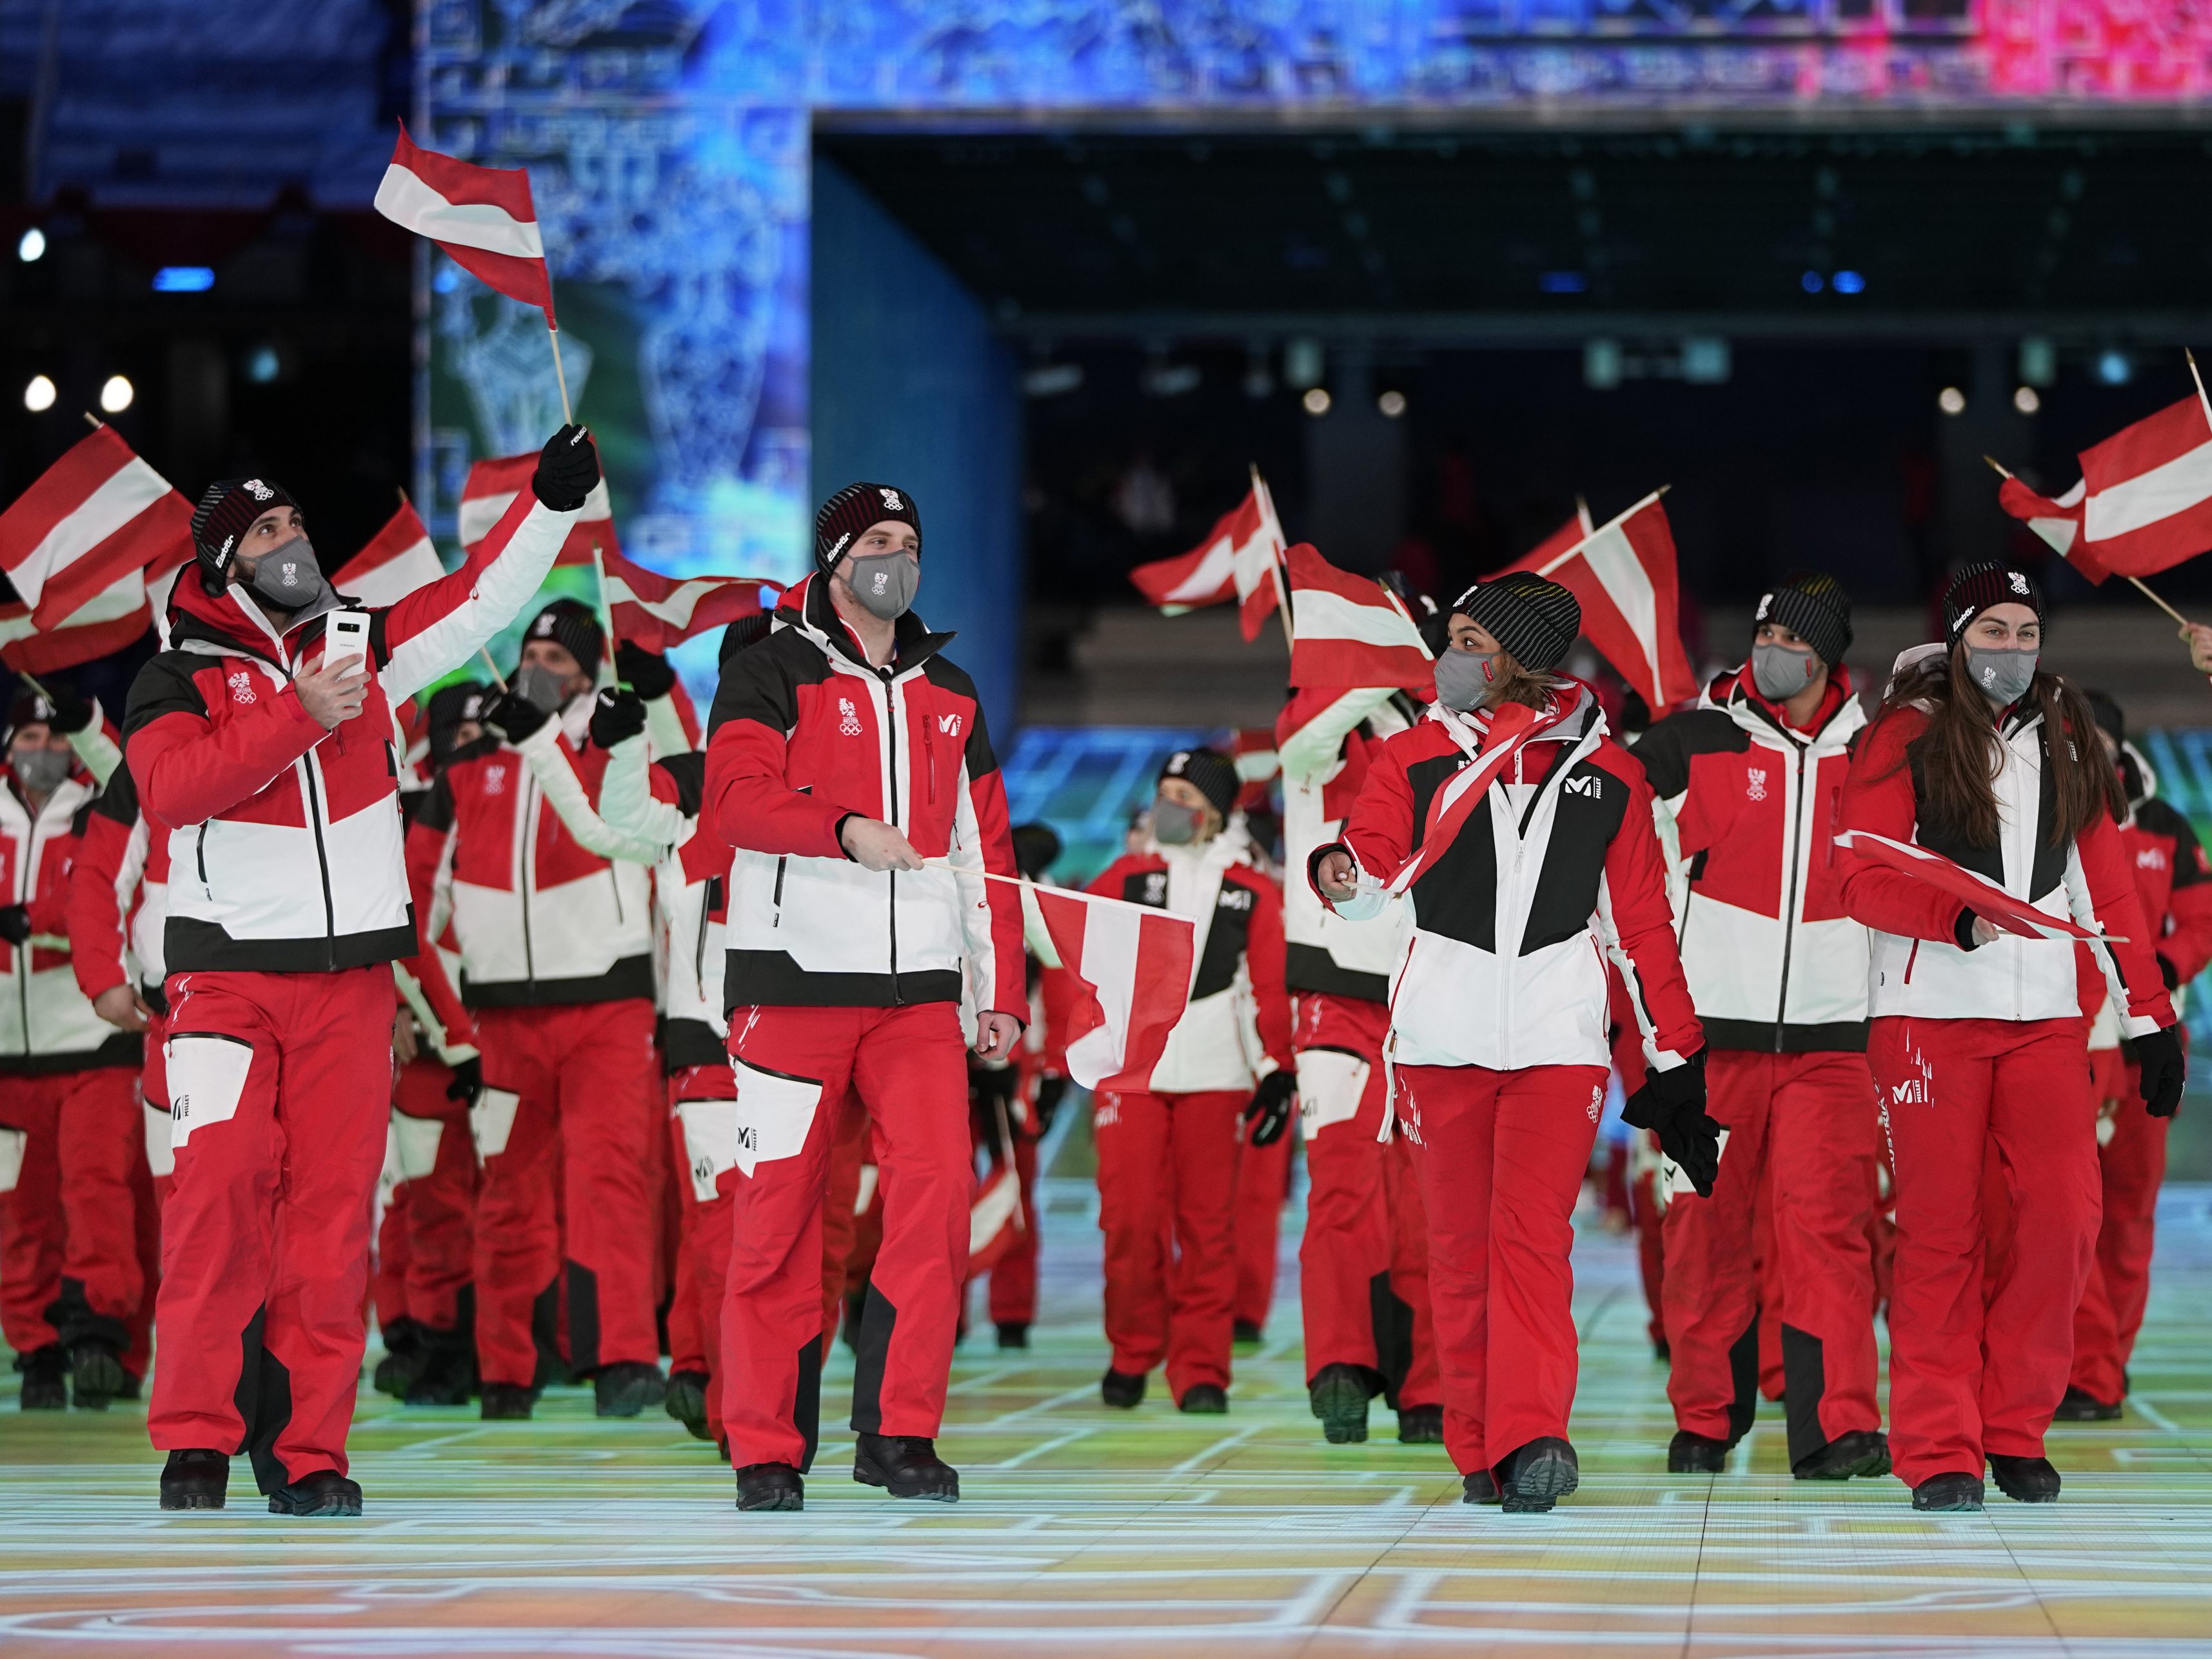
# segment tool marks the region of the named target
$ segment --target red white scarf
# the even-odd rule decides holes
[[[1583,706],[1580,686],[1571,699],[1558,690],[1547,690],[1545,708],[1535,711],[1515,702],[1467,715],[1482,733],[1471,765],[1463,766],[1432,798],[1425,821],[1421,845],[1389,878],[1386,887],[1393,895],[1406,893],[1455,838],[1486,792],[1527,743],[1555,728]]]

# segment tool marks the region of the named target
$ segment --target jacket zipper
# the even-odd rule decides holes
[[[778,856],[772,899],[772,929],[780,927],[781,908],[787,857]],[[702,936],[703,939],[705,923],[705,913],[702,908]]]
[[[1790,972],[1794,939],[1794,924],[1800,905],[1798,889],[1802,853],[1802,831],[1806,806],[1806,796],[1804,765],[1806,749],[1793,743],[1795,780],[1790,803],[1790,857],[1789,878],[1782,896],[1785,907],[1784,939],[1773,1052],[1783,1053]]]
[[[210,884],[204,853],[204,845],[209,826],[208,821],[202,821],[196,842],[196,854],[198,874],[207,900],[212,902],[212,891]]]
[[[889,668],[878,672],[884,700],[884,726],[886,735],[888,762],[885,781],[887,819],[894,828],[901,828],[897,793],[898,735],[897,732],[898,702]],[[892,1006],[902,1006],[904,1000],[899,983],[896,921],[896,870],[888,872],[890,899],[888,911],[890,975],[892,985]]]
[[[317,776],[318,769],[311,750],[301,761],[307,787],[307,805],[310,824],[313,831],[325,909],[326,930],[326,965],[331,971],[336,969],[334,900],[321,820],[322,813]]]
[[[532,880],[532,852],[536,819],[536,787],[533,779],[525,767],[523,797],[518,817],[518,843],[516,857],[516,884],[520,903],[526,984],[531,987],[533,998],[536,981],[531,921],[530,891]]]

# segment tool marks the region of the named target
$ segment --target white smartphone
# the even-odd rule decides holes
[[[330,613],[326,622],[325,661],[334,663],[347,658],[356,658],[367,665],[369,653],[369,618],[367,612],[355,610],[340,610]]]

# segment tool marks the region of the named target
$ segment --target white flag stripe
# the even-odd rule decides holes
[[[641,608],[674,628],[687,628],[700,601],[731,585],[728,578],[692,578],[683,582],[665,599],[655,602],[637,594],[620,574],[610,574],[607,580],[608,604],[629,603]]]
[[[2085,529],[2088,539],[2094,542],[2110,540],[2197,507],[2212,495],[2212,440],[2171,460],[2087,497]]]
[[[431,239],[518,258],[544,258],[544,246],[537,222],[517,221],[501,207],[490,204],[453,204],[410,170],[396,162],[388,167],[373,202],[379,212],[411,231]]]
[[[1232,557],[1235,584],[1240,599],[1246,599],[1271,580],[1271,569],[1283,549],[1265,524],[1249,541],[1235,548]]]
[[[1662,682],[1656,656],[1658,635],[1656,595],[1649,574],[1622,527],[1618,523],[1593,537],[1584,546],[1583,555],[1590,569],[1632,630],[1644,657],[1652,685]]]
[[[1404,615],[1381,600],[1381,589],[1376,589],[1378,603],[1364,605],[1328,589],[1302,586],[1295,594],[1299,637],[1303,640],[1341,640],[1382,647],[1418,646],[1421,643],[1417,628]]]
[[[128,617],[147,602],[148,595],[143,571],[132,570],[94,596],[48,632],[58,632],[73,628],[94,625]],[[28,614],[0,619],[0,643],[10,643],[41,631]]]
[[[1093,988],[1105,1022],[1068,1047],[1069,1073],[1088,1087],[1123,1070],[1138,975],[1138,946],[1144,918],[1141,907],[1087,906],[1081,960],[1075,969],[1078,975]]]
[[[349,593],[371,607],[388,606],[445,574],[443,563],[427,535],[410,548],[351,579],[347,584]]]
[[[56,525],[10,575],[21,599],[35,609],[46,582],[124,527],[168,493],[171,486],[143,459],[135,456],[89,494],[82,503]]]
[[[1225,536],[1208,546],[1195,568],[1167,595],[1167,602],[1203,601],[1220,591],[1224,584],[1231,580],[1234,571],[1235,547]]]
[[[457,528],[459,538],[464,547],[472,547],[485,538],[497,524],[520,491],[517,490],[496,495],[463,498],[459,506],[457,515]]]

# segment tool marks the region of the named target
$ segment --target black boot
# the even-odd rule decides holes
[[[1564,1438],[1547,1437],[1536,1439],[1510,1455],[1499,1472],[1499,1484],[1504,1513],[1540,1513],[1550,1511],[1558,1498],[1573,1493],[1578,1484],[1578,1458],[1570,1443]]]
[[[404,1404],[416,1407],[465,1407],[477,1389],[477,1372],[472,1328],[463,1327],[449,1331],[423,1330],[416,1373],[404,1392]]]
[[[635,1418],[648,1406],[662,1403],[666,1388],[657,1365],[637,1362],[618,1362],[600,1367],[594,1379],[595,1413],[600,1418]]]
[[[800,1472],[789,1465],[774,1462],[749,1465],[736,1471],[736,1508],[741,1511],[768,1510],[799,1510],[804,1508],[804,1486]]]
[[[219,1510],[225,1507],[229,1455],[218,1450],[197,1449],[170,1451],[160,1480],[160,1508],[164,1510]]]
[[[883,1436],[862,1432],[858,1437],[853,1476],[856,1482],[887,1489],[892,1497],[951,1503],[959,1501],[958,1474],[936,1455],[930,1437]]]
[[[1310,1382],[1309,1395],[1311,1413],[1322,1423],[1326,1441],[1330,1444],[1362,1443],[1368,1438],[1367,1423],[1369,1401],[1372,1393],[1367,1375],[1361,1368],[1342,1362],[1325,1364]]]
[[[359,1517],[362,1513],[362,1492],[358,1484],[332,1470],[313,1472],[270,1493],[267,1503],[269,1513],[298,1518]]]
[[[126,1376],[120,1361],[120,1351],[110,1342],[96,1336],[77,1341],[70,1351],[73,1399],[76,1408],[105,1411],[110,1400],[122,1392]]]
[[[707,1390],[711,1382],[708,1372],[683,1370],[672,1372],[668,1377],[663,1404],[667,1415],[683,1425],[696,1439],[711,1442],[714,1437],[708,1429]],[[782,1467],[771,1465],[757,1467]]]
[[[1225,1414],[1229,1407],[1225,1390],[1219,1386],[1209,1384],[1194,1384],[1177,1400],[1177,1410],[1188,1414]]]
[[[1850,1431],[1792,1466],[1794,1479],[1836,1480],[1887,1475],[1893,1465],[1886,1436],[1877,1431]]]
[[[1101,1396],[1105,1406],[1121,1409],[1133,1409],[1141,1403],[1146,1395],[1147,1381],[1145,1374],[1122,1373],[1109,1368],[1101,1379]]]
[[[1027,1350],[1030,1346],[1028,1322],[998,1322],[996,1325],[997,1346],[1001,1350]]]
[[[1730,1444],[1726,1441],[1705,1437],[1681,1429],[1674,1434],[1668,1447],[1667,1468],[1669,1474],[1717,1474],[1724,1473]]]
[[[404,1400],[423,1365],[422,1328],[412,1319],[398,1318],[382,1328],[381,1335],[386,1352],[374,1370],[372,1382],[376,1390],[395,1399]]]
[[[483,1420],[529,1420],[532,1415],[537,1392],[531,1386],[519,1384],[487,1382],[482,1385],[480,1395],[480,1416]]]
[[[68,1407],[68,1360],[60,1345],[57,1343],[17,1356],[14,1364],[22,1377],[19,1404],[23,1411],[64,1410]]]
[[[2028,1504],[2052,1504],[2058,1500],[2062,1483],[2059,1474],[2046,1458],[2008,1456],[1990,1454],[1988,1462],[1998,1488],[2012,1501]]]
[[[1463,1503],[1470,1504],[1498,1504],[1502,1500],[1497,1482],[1492,1473],[1486,1469],[1474,1471],[1463,1477]]]
[[[1249,1321],[1239,1320],[1233,1322],[1232,1339],[1235,1344],[1245,1346],[1257,1346],[1264,1341],[1264,1333],[1261,1326]]]
[[[1912,1507],[1916,1511],[1938,1513],[1981,1512],[1984,1507],[1984,1484],[1979,1478],[1972,1474],[1954,1472],[1937,1474],[1920,1483],[1912,1490]]]
[[[1440,1405],[1401,1407],[1398,1412],[1400,1443],[1407,1444],[1442,1444],[1443,1441],[1443,1407]]]
[[[2119,1401],[2106,1402],[2069,1384],[2054,1414],[2054,1420],[2070,1422],[2110,1421],[2121,1419],[2124,1407]]]

